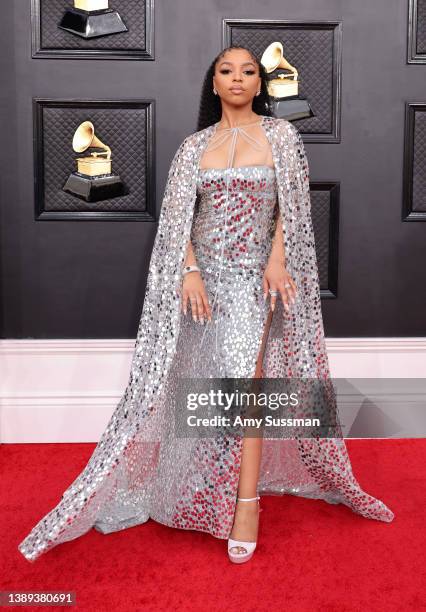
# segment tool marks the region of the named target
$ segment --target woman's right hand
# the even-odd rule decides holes
[[[187,312],[188,301],[189,301],[194,321],[199,321],[204,324],[206,316],[211,323],[211,309],[208,297],[202,277],[200,272],[196,271],[192,271],[185,274],[183,278],[181,291],[182,295],[182,311],[186,316]]]

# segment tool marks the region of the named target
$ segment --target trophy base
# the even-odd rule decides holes
[[[79,174],[78,172],[72,172],[64,185],[63,190],[87,202],[94,202],[111,199],[128,193],[123,183],[118,175],[103,175],[96,177],[90,177],[86,175]]]
[[[307,118],[315,116],[307,99],[299,96],[291,96],[293,97],[279,98],[273,98],[274,106],[274,115],[278,118],[284,118],[290,121]]]
[[[128,31],[128,29],[122,20],[118,12],[112,9],[106,9],[94,11],[85,11],[80,9],[68,8],[65,12],[58,26],[60,28],[87,39],[109,35]]]

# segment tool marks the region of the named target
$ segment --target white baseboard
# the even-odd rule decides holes
[[[102,433],[127,384],[135,342],[131,340],[0,340],[0,443],[36,442],[96,442]],[[426,338],[327,338],[326,342],[329,358],[332,378],[387,378],[426,379]],[[422,437],[426,435],[426,426],[423,422],[426,411],[420,391],[409,397],[396,388],[394,393],[374,394],[380,406],[375,405],[373,410],[364,403],[361,410],[356,395],[345,394],[341,402],[344,409],[345,431],[349,429],[364,410],[370,411],[363,416],[363,427],[371,414],[372,427],[377,426],[377,418],[387,418],[387,437]]]

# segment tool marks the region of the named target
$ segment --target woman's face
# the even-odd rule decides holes
[[[261,87],[261,80],[257,64],[254,61],[249,53],[244,49],[233,49],[226,52],[224,56],[217,62],[213,79],[213,85],[222,101],[231,105],[241,106],[251,102]]]

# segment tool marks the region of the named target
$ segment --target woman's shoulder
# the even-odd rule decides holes
[[[294,140],[299,140],[301,137],[300,133],[297,127],[290,121],[284,118],[275,118],[274,116],[275,122],[275,127],[279,130],[281,134],[283,133]]]

